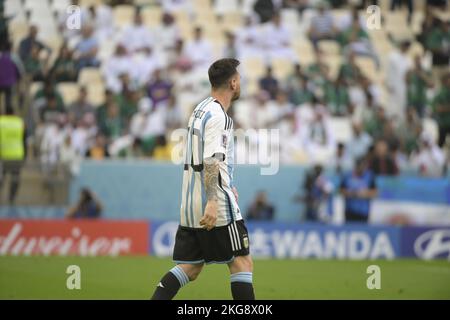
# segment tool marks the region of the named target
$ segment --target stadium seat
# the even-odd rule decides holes
[[[430,118],[425,118],[423,121],[423,128],[424,132],[429,133],[434,142],[437,142],[439,137],[439,129],[437,123],[434,119]]]
[[[101,0],[80,0],[80,6],[86,6],[84,7],[95,5],[99,5],[103,3],[105,1]],[[59,0],[55,0],[57,1]]]
[[[352,137],[352,131],[351,122],[349,118],[345,117],[331,117],[330,120],[330,124],[331,130],[334,134],[335,136],[335,140],[338,142],[346,143],[350,141]]]
[[[339,44],[335,41],[329,40],[323,40],[318,43],[319,48],[324,52],[325,56],[339,56],[340,54],[340,48]]]
[[[245,75],[248,79],[252,79],[256,80],[263,76],[265,72],[266,67],[262,59],[254,57],[250,58],[247,58],[242,61],[243,71]]]
[[[16,0],[6,0],[5,4],[4,13],[4,14],[6,17],[13,16],[21,12],[23,12],[23,8],[21,2]]]
[[[94,83],[90,83],[86,86],[88,93],[88,101],[95,107],[96,107],[104,103],[105,99],[105,87],[102,81]]]
[[[216,15],[222,15],[231,12],[237,12],[239,9],[239,5],[238,0],[215,0],[214,2],[213,9]]]
[[[150,27],[154,27],[158,26],[161,22],[162,15],[162,11],[160,7],[153,6],[149,6],[142,9],[141,13],[145,24]]]
[[[114,21],[115,25],[119,27],[123,27],[132,23],[135,11],[134,7],[130,5],[117,5],[113,10]]]
[[[79,90],[79,86],[77,83],[67,82],[62,82],[57,85],[57,89],[61,94],[63,98],[64,103],[66,106],[70,104],[76,100],[78,96]]]
[[[285,79],[291,72],[292,74],[293,67],[293,63],[291,60],[280,58],[276,58],[272,59],[272,64],[274,75],[279,79]]]
[[[30,86],[29,96],[34,97],[37,91],[38,91],[42,88],[43,84],[42,82],[32,82]]]
[[[102,77],[101,72],[98,68],[94,68],[90,67],[92,68],[85,68],[81,70],[78,79],[78,83],[81,85],[89,85],[93,84],[102,83]]]
[[[235,31],[236,30],[241,26],[243,18],[241,12],[237,11],[229,11],[231,12],[227,12],[222,15],[221,26],[223,30]]]
[[[356,59],[356,63],[360,68],[364,75],[366,75],[370,80],[375,81],[379,76],[378,72],[377,72],[375,63],[371,58],[362,56],[357,56]]]

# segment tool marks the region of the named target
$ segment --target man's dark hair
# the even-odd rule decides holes
[[[208,72],[209,80],[213,88],[219,88],[225,86],[231,77],[237,72],[236,68],[240,63],[237,59],[229,58],[225,58],[216,61],[209,67]]]

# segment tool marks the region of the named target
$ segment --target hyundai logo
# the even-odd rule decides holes
[[[414,248],[415,254],[419,257],[423,259],[428,260],[435,258],[443,258],[446,256],[449,261],[450,259],[450,229],[439,229],[437,230],[431,230],[420,235],[416,240],[414,244]]]

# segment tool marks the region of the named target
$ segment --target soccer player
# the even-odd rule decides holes
[[[234,155],[233,120],[226,114],[232,102],[240,97],[240,75],[237,69],[239,61],[235,59],[219,59],[209,67],[208,74],[212,88],[211,95],[196,106],[189,120],[185,151],[185,158],[180,216],[181,220],[177,231],[173,259],[177,265],[162,277],[151,299],[172,299],[181,287],[196,279],[205,264],[216,263],[225,263],[229,266],[232,297],[236,300],[254,300],[254,293],[252,281],[253,262],[249,254],[249,242],[248,233],[237,202],[238,194],[233,184],[233,161]]]

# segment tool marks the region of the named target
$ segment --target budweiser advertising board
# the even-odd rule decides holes
[[[149,243],[149,223],[145,221],[119,221],[89,220],[24,220],[2,219],[0,223],[0,255],[61,255],[99,256],[104,255],[110,256],[127,255],[147,255]]]

